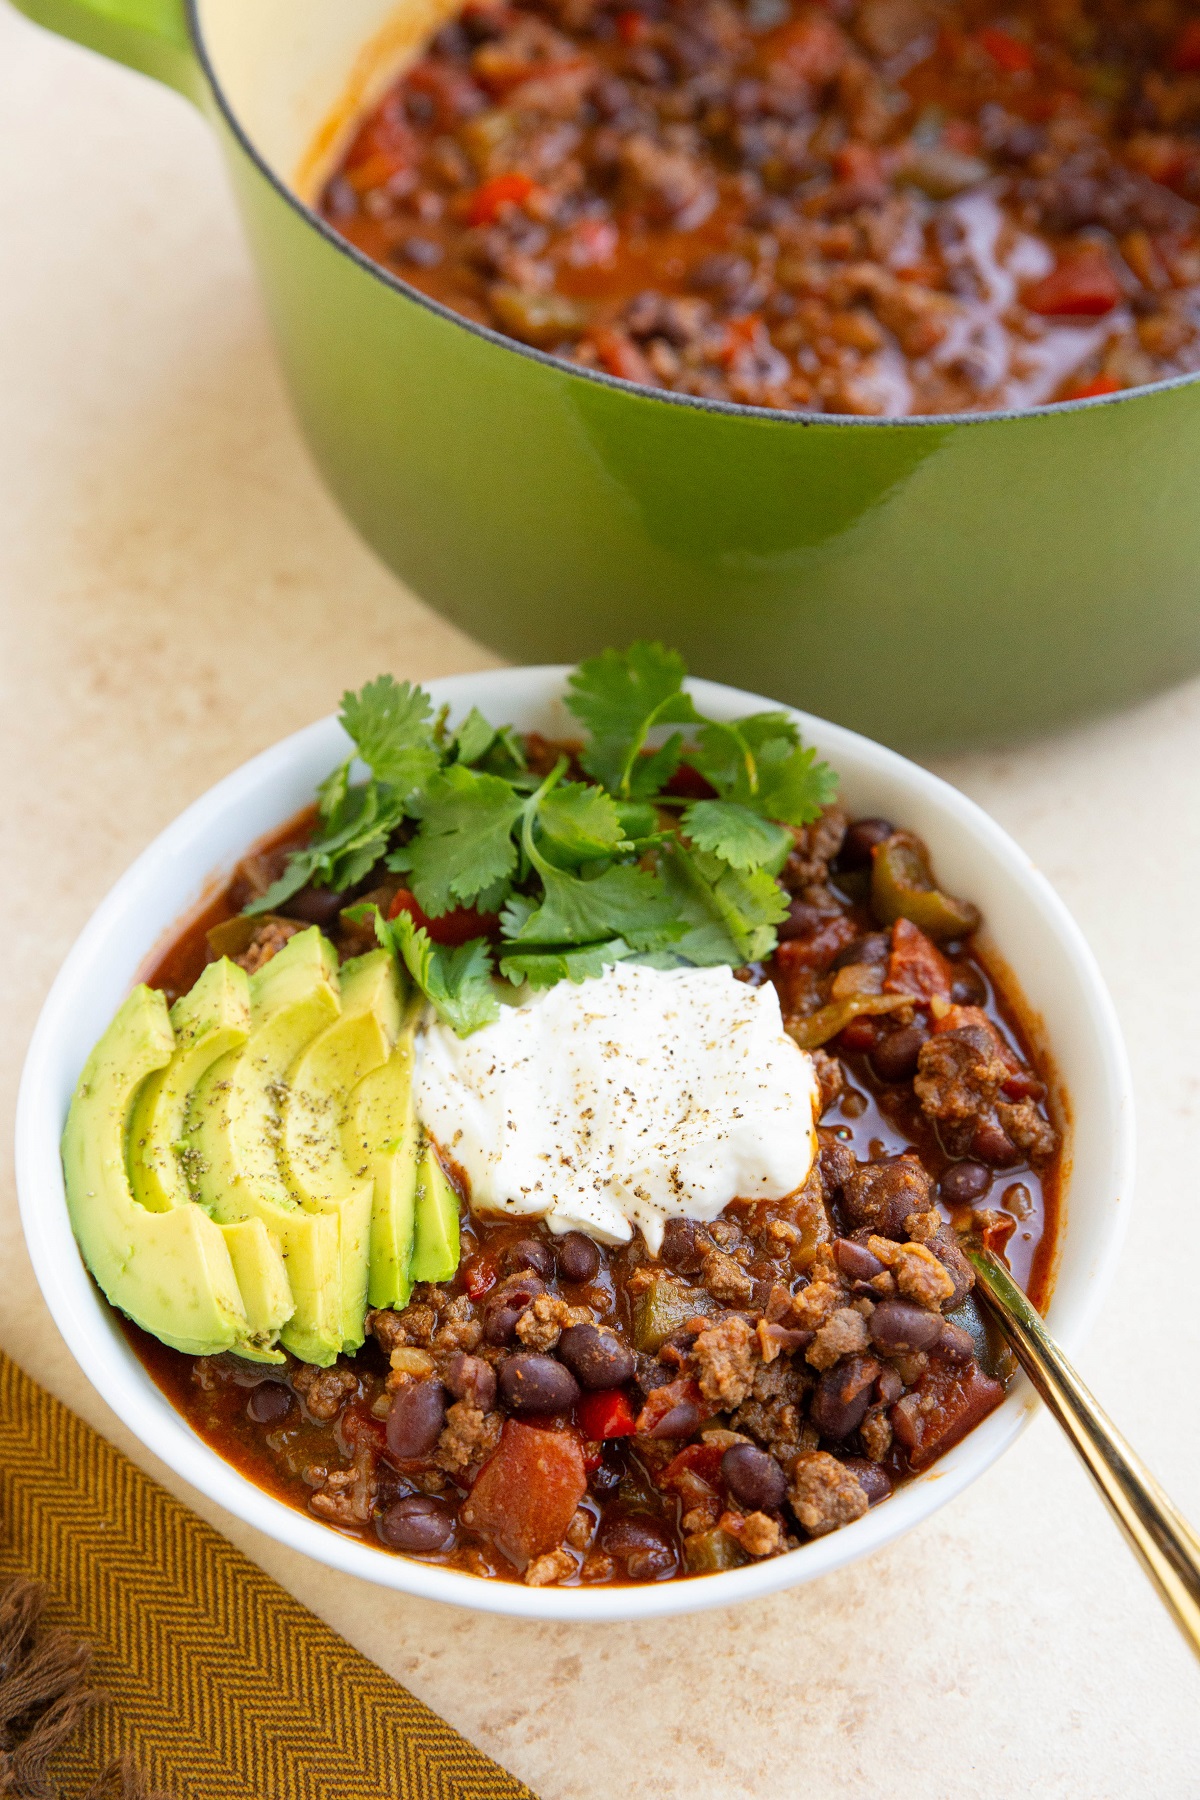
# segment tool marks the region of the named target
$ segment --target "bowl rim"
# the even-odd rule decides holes
[[[245,155],[278,196],[329,245],[384,288],[422,306],[440,318],[502,350],[523,357],[569,377],[633,395],[642,400],[711,414],[748,419],[784,429],[818,425],[843,431],[893,429],[925,430],[953,425],[981,427],[1027,419],[1041,419],[1119,404],[1193,385],[1200,380],[1200,370],[1110,394],[1089,396],[1028,407],[978,412],[966,411],[893,417],[866,417],[798,409],[776,409],[680,393],[638,383],[581,365],[505,336],[494,328],[461,315],[375,262],[341,236],[279,176],[257,147],[228,98],[209,51],[200,14],[201,0],[185,0],[186,24],[196,58],[226,126]]]
[[[784,1555],[716,1574],[643,1586],[532,1589],[508,1580],[487,1579],[388,1553],[304,1514],[251,1482],[198,1436],[144,1370],[76,1251],[66,1207],[59,1147],[64,1118],[61,1095],[75,1086],[81,1062],[68,1037],[75,998],[141,898],[153,896],[163,868],[183,863],[197,898],[219,873],[203,840],[238,805],[303,771],[332,767],[348,745],[335,716],[330,714],[246,761],[196,799],[146,847],[107,893],[73,944],[45,1000],[28,1049],[17,1103],[15,1161],[21,1221],[39,1286],[59,1330],[83,1371],[127,1428],[182,1479],[242,1521],[327,1566],[391,1588],[475,1610],[551,1621],[642,1619],[730,1604],[814,1579],[890,1542],[962,1491],[1011,1445],[1033,1416],[1037,1399],[1023,1376],[1014,1381],[1002,1405],[947,1455],[857,1522]],[[1134,1135],[1131,1074],[1115,1011],[1089,946],[1061,900],[1024,852],[982,808],[928,770],[848,729],[724,684],[693,679],[688,685],[702,707],[718,716],[766,707],[786,711],[836,765],[840,750],[924,799],[981,845],[1042,912],[1082,989],[1101,1054],[1113,1125],[1111,1199],[1095,1236],[1086,1292],[1054,1327],[1066,1351],[1073,1351],[1091,1324],[1120,1255],[1132,1194]],[[426,682],[435,703],[497,711],[509,704],[551,703],[561,695],[569,665],[524,666]],[[139,942],[128,959],[131,969],[143,962],[153,945]],[[1068,1211],[1060,1224],[1060,1250],[1071,1230]]]

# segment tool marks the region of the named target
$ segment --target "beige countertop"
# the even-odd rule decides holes
[[[71,941],[112,881],[152,836],[213,781],[383,668],[421,679],[490,661],[409,595],[364,551],[317,484],[286,407],[216,150],[200,120],[177,98],[39,33],[0,4],[0,913],[4,926],[0,1102],[7,1145],[22,1055],[42,1000]],[[287,1587],[549,1800],[608,1800],[618,1794],[933,1800],[1019,1794],[1099,1800],[1200,1795],[1195,1749],[1198,1672],[1053,1426],[1044,1417],[965,1497],[872,1560],[765,1603],[647,1626],[543,1627],[457,1612],[357,1584],[288,1552],[202,1502],[199,1508]],[[1200,684],[1189,684],[1114,720],[1012,751],[964,756],[939,767],[1000,819],[1047,871],[1087,932],[1116,997],[1135,1068],[1142,1144],[1139,1192],[1123,1270],[1082,1359],[1083,1372],[1193,1519],[1200,1519],[1200,1418],[1190,1372],[1200,1360],[1200,1311],[1190,1259],[1197,1205],[1200,955]],[[8,1150],[0,1163],[0,1344],[176,1492],[182,1485],[129,1438],[69,1356],[42,1304],[23,1248]]]

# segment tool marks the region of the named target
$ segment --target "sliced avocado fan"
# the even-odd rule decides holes
[[[209,966],[169,1015],[162,995],[142,986],[130,996],[89,1058],[70,1110],[62,1147],[69,1208],[84,1258],[109,1300],[164,1343],[191,1354],[234,1353],[260,1361],[283,1361],[279,1344],[302,1360],[326,1366],[363,1344],[366,1306],[405,1306],[415,1280],[442,1281],[453,1276],[459,1261],[458,1198],[417,1121],[414,1099],[414,1023],[404,975],[391,952],[378,950],[338,968],[334,947],[314,928],[297,934],[252,978],[224,958]]]
[[[247,1336],[249,1326],[226,1240],[217,1225],[197,1206],[150,1211],[134,1197],[126,1160],[127,1122],[141,1083],[171,1063],[176,1041],[162,994],[141,985],[134,990],[88,1058],[69,1111],[62,1148],[67,1201],[73,1228],[88,1268],[111,1303],[169,1346],[192,1355],[211,1355],[229,1349]]]
[[[216,1060],[245,1044],[251,1028],[249,981],[244,971],[225,958],[206,967],[189,993],[177,1000],[170,1014],[176,1045],[169,1065],[146,1078],[134,1104],[128,1131],[128,1165],[135,1199],[153,1213],[191,1205],[196,1197],[195,1153],[184,1137],[185,1119],[190,1093]],[[218,1225],[228,1249],[247,1318],[248,1332],[233,1346],[243,1357],[282,1363],[283,1354],[272,1347],[295,1307],[281,1253],[260,1218]]]
[[[288,1072],[310,1040],[340,1015],[336,951],[315,927],[294,936],[250,981],[251,1031],[244,1044],[212,1063],[193,1090],[187,1110],[185,1139],[198,1197],[215,1219],[225,1224],[258,1218],[279,1243],[296,1308],[281,1333],[281,1343],[301,1359],[328,1366],[343,1348],[337,1214],[308,1211],[288,1188],[278,1161]]]
[[[290,1188],[306,1208],[337,1215],[342,1349],[356,1350],[363,1342],[375,1181],[371,1155],[346,1130],[359,1084],[386,1065],[400,1030],[403,1006],[396,958],[382,949],[345,963],[340,972],[341,1016],[311,1039],[292,1065],[281,1104],[280,1166]]]

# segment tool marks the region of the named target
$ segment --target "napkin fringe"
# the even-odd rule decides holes
[[[61,1791],[48,1777],[48,1761],[75,1733],[88,1713],[106,1697],[88,1682],[93,1656],[91,1645],[60,1629],[42,1628],[47,1595],[43,1584],[19,1576],[0,1592],[0,1800],[61,1800]],[[84,1800],[166,1800],[166,1796],[151,1793],[128,1758],[111,1765]]]

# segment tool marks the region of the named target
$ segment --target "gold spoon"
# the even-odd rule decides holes
[[[1194,1653],[1200,1658],[1200,1538],[1102,1410],[1044,1326],[1040,1316],[999,1259],[989,1251],[966,1248],[984,1296],[1036,1391],[1068,1436]]]

